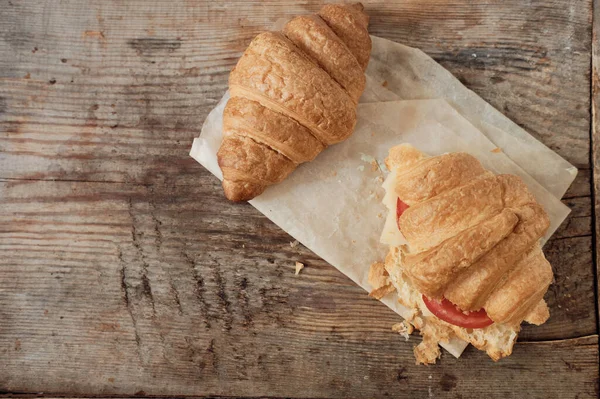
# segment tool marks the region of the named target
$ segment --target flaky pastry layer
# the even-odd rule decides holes
[[[301,163],[310,161],[328,146],[341,142],[352,134],[356,121],[356,107],[366,83],[364,71],[370,55],[371,41],[367,30],[368,18],[361,3],[353,4],[334,4],[324,6],[320,14],[296,17],[287,23],[282,32],[264,32],[254,38],[229,76],[229,89],[231,96],[223,115],[223,143],[218,153],[218,161],[223,173],[223,188],[227,198],[236,201],[249,200],[262,193],[267,187],[283,180]],[[253,158],[249,162],[249,152]]]
[[[395,214],[395,209],[391,208],[397,198],[409,205],[397,222],[401,239],[387,239],[394,242],[385,263],[385,268],[389,281],[397,291],[399,301],[415,313],[410,321],[424,334],[424,340],[415,353],[420,362],[431,363],[439,352],[437,342],[449,339],[453,334],[486,352],[495,360],[510,354],[523,320],[540,325],[550,316],[543,298],[553,277],[552,270],[539,245],[539,240],[547,230],[549,223],[548,216],[519,177],[511,175],[494,175],[483,168],[477,159],[465,153],[444,154],[436,157],[428,157],[411,146],[401,145],[391,149],[386,164],[392,172],[391,176],[395,181],[385,183],[387,207]],[[494,322],[491,326],[480,329],[467,329],[449,324],[432,315],[421,300],[422,295],[435,299],[446,298],[464,311],[475,311],[483,308]]]

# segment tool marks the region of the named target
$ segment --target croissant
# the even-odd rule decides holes
[[[345,140],[352,134],[356,121],[356,106],[366,84],[364,72],[370,56],[371,42],[368,32],[368,16],[364,13],[362,3],[352,5],[332,4],[324,6],[318,15],[299,16],[288,22],[282,32],[265,32],[254,38],[229,76],[230,99],[226,105],[223,116],[223,140],[217,155],[219,165],[223,173],[223,186],[226,197],[233,201],[243,201],[251,199],[262,193],[268,186],[281,182],[300,164],[312,160],[327,147]]]
[[[392,172],[384,184],[387,193],[384,201],[390,210],[391,223],[387,223],[381,239],[392,246],[384,265],[390,286],[396,287],[399,301],[414,312],[410,322],[420,329],[425,338],[415,351],[418,362],[433,363],[440,351],[435,344],[454,335],[485,351],[495,360],[510,354],[523,320],[540,325],[548,319],[549,312],[543,297],[553,279],[552,269],[539,246],[539,240],[549,228],[549,218],[519,177],[512,175],[496,175],[484,169],[477,159],[467,153],[453,153],[429,158],[408,144],[391,148],[386,164]],[[453,317],[443,306],[450,306],[458,312]],[[369,277],[376,285],[383,285],[374,275]],[[381,266],[374,266],[372,270],[381,270]]]

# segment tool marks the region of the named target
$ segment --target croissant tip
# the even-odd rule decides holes
[[[364,9],[364,5],[360,2],[355,2],[357,3],[352,3],[350,6],[355,9],[359,11],[363,11]]]
[[[231,181],[225,179],[222,184],[226,198],[233,202],[241,202],[248,201],[254,198],[262,193],[266,188],[266,186],[261,185],[253,183],[240,181]]]

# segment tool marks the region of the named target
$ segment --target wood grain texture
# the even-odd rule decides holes
[[[175,180],[182,184],[194,184],[200,167],[187,157],[192,137],[197,136],[205,116],[226,90],[227,74],[253,36],[271,26],[277,18],[318,10],[321,2],[278,2],[259,7],[244,1],[236,2],[156,1],[66,2],[45,6],[38,2],[12,1],[3,9],[1,27],[5,55],[0,61],[3,132],[0,145],[6,154],[0,161],[2,177],[93,180],[148,183]],[[589,168],[589,98],[591,2],[587,1],[552,1],[529,4],[516,0],[508,2],[433,1],[424,9],[419,2],[367,2],[366,6],[371,18],[370,33],[422,48],[488,101],[580,168]]]
[[[598,272],[599,250],[597,237],[600,231],[600,222],[599,218],[600,212],[600,1],[594,0],[593,21],[592,56],[592,65],[591,84],[592,90],[591,103],[592,128],[591,132],[592,146],[592,153],[591,155],[593,171],[593,206],[594,226],[595,252],[596,294],[600,285],[600,273]],[[600,297],[596,296],[598,316],[598,329],[600,332]]]
[[[441,1],[366,1],[371,33],[423,49],[481,96],[578,167],[579,174],[563,200],[574,211],[544,248],[555,270],[556,281],[546,296],[552,316],[543,327],[524,326],[513,356],[495,364],[470,347],[459,361],[445,354],[437,367],[415,367],[411,349],[421,339],[414,335],[408,343],[389,329],[399,318],[301,245],[291,248],[289,237],[248,204],[236,205],[224,202],[220,183],[187,155],[206,115],[226,90],[228,73],[254,35],[270,27],[278,18],[317,11],[320,1],[224,2],[186,0],[51,2],[0,0],[0,359],[0,392],[47,392],[74,395],[154,395],[332,397],[523,397],[594,397],[598,397],[598,352],[591,180],[599,164],[597,148],[590,164],[591,0],[554,0],[543,2]],[[308,265],[299,276],[293,276],[296,259]]]
[[[503,397],[515,393],[514,387],[526,387],[531,397],[543,397],[550,387],[566,397],[593,397],[598,369],[595,331],[570,331],[577,334],[592,334],[582,338],[533,343],[518,343],[512,357],[496,364],[471,347],[459,361],[446,354],[437,367],[415,366],[411,350],[420,339],[414,335],[408,343],[389,329],[399,318],[385,306],[367,297],[361,289],[302,246],[290,247],[291,238],[247,205],[237,206],[218,200],[220,193],[209,185],[189,186],[147,186],[105,183],[12,181],[0,183],[0,249],[2,289],[0,293],[0,355],[3,359],[0,386],[5,391],[39,391],[81,394],[133,394],[141,390],[150,395],[212,395],[322,397],[375,396],[432,395],[447,397],[468,393],[476,397]],[[583,246],[576,240],[550,254],[551,261],[577,269]],[[308,265],[298,277],[293,274],[295,259]],[[548,297],[550,304],[564,303],[562,292]],[[559,325],[586,324],[569,318]],[[580,295],[572,286],[561,287],[562,291]],[[483,376],[494,381],[493,387],[479,382]],[[548,325],[553,325],[561,317],[555,312]],[[549,376],[534,378],[543,370]]]

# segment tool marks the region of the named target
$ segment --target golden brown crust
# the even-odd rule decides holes
[[[486,171],[478,160],[474,157],[465,153],[451,153],[436,157],[426,158],[415,164],[414,166],[399,173],[396,181],[395,192],[406,204],[410,205],[427,200],[444,192],[465,184],[479,177],[488,177],[492,176],[490,172]]]
[[[367,29],[369,20],[368,16],[363,10],[364,8],[361,3],[356,3],[352,5],[342,4],[330,4],[326,5],[317,13],[346,45],[354,55],[364,71],[366,70],[369,60],[372,43]]]
[[[402,260],[403,267],[415,287],[423,294],[431,298],[441,299],[448,284],[455,279],[462,270],[470,267],[480,258],[511,233],[519,218],[509,209],[505,209],[501,213],[450,238],[436,247],[424,252],[406,255]]]
[[[498,175],[497,178],[498,182],[502,185],[503,195],[503,200],[506,207],[517,208],[529,204],[536,203],[535,198],[528,189],[526,185],[520,177],[513,175],[505,175]]]
[[[543,208],[537,202],[516,209],[512,209],[519,218],[519,222],[514,229],[513,232],[453,281],[445,291],[444,296],[465,311],[481,309],[488,298],[497,287],[502,278],[543,235],[549,226],[549,220]]]
[[[531,324],[540,325],[546,322],[550,316],[548,307],[545,301],[541,300],[530,312],[530,313],[525,316],[525,321]]]
[[[224,138],[217,154],[218,162],[224,176],[223,185],[226,197],[233,201],[241,201],[250,199],[263,192],[268,185],[282,181],[297,166],[291,160],[268,147],[256,142],[248,137],[235,134],[231,134]]]
[[[285,25],[283,32],[294,44],[311,57],[341,86],[345,89],[356,104],[365,88],[366,80],[362,67],[344,43],[328,26],[321,18],[315,15],[308,15],[294,18]]]
[[[545,257],[539,245],[534,245],[517,263],[507,274],[504,282],[498,286],[486,302],[484,306],[490,318],[498,323],[520,323],[538,304],[543,303],[542,299],[553,278],[552,269]],[[541,320],[543,309],[536,310],[540,313],[532,315],[532,320],[537,321]]]
[[[266,108],[259,103],[242,97],[233,97],[227,102],[223,116],[223,135],[228,136],[234,131],[239,135],[245,135],[279,152],[296,163],[311,161],[326,147],[316,139],[308,129],[289,117]]]
[[[391,148],[389,151],[388,156],[385,160],[385,164],[389,171],[407,169],[416,164],[427,157],[420,151],[411,145],[407,144],[401,144]]]
[[[259,195],[263,193],[267,186],[259,184],[246,181],[233,181],[223,179],[222,185],[225,195],[230,201],[239,202],[244,201],[248,201]]]
[[[266,107],[290,117],[305,126],[322,142],[328,145],[335,144],[348,138],[353,131],[356,120],[356,105],[347,92],[340,87],[328,74],[314,63],[281,33],[266,32],[259,35],[253,40],[229,77],[229,84],[231,95],[244,97],[258,102]]]
[[[399,226],[400,230],[410,245],[411,252],[419,252],[437,246],[445,240],[498,214],[504,208],[502,196],[502,187],[494,177],[475,180],[410,207],[403,213],[399,220]]]
[[[384,264],[398,293],[399,301],[413,311],[410,321],[426,336],[433,326],[447,328],[460,338],[487,352],[493,360],[510,355],[523,319],[536,325],[544,323],[549,317],[548,307],[542,299],[552,280],[552,270],[539,246],[539,240],[549,227],[549,217],[519,177],[511,175],[490,176],[475,159],[464,154],[449,154],[429,159],[410,146],[398,146],[391,149],[386,163],[396,174],[395,192],[401,200],[411,205],[399,219],[400,229],[408,243],[408,247],[391,248]],[[495,324],[481,329],[467,329],[449,324],[428,313],[421,298],[422,294],[434,298],[445,297],[464,311],[485,310]],[[439,330],[414,354],[423,362],[435,361],[436,353],[432,342],[439,340]]]
[[[285,32],[292,41],[279,32],[266,32],[255,37],[230,74],[229,87],[231,98],[225,108],[223,121],[224,149],[219,151],[219,164],[222,168],[224,177],[223,185],[227,198],[234,200],[248,200],[263,192],[267,186],[277,183],[291,172],[297,164],[310,161],[329,145],[343,141],[351,135],[356,122],[356,104],[366,84],[362,66],[355,54],[365,57],[368,63],[371,46],[367,30],[368,18],[359,4],[343,5],[329,13],[330,21],[345,37],[338,37],[330,27],[316,15],[295,18],[286,25]],[[346,40],[353,35],[363,39],[349,41],[353,48],[348,48]],[[243,149],[241,143],[245,143],[253,148]],[[252,163],[248,161],[250,152],[253,154]],[[231,136],[237,137],[236,141],[227,140]],[[250,140],[242,141],[241,136]],[[260,161],[267,165],[259,166]]]

